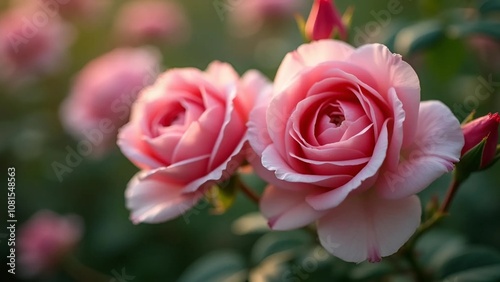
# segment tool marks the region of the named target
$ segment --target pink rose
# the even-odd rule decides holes
[[[169,1],[167,2],[155,0],[140,1],[130,2],[126,4],[119,10],[114,29],[116,34],[120,41],[137,44],[156,42],[157,43],[163,43],[176,44],[185,42],[190,37],[190,29],[189,22],[182,7],[175,2]]]
[[[335,256],[349,262],[376,261],[397,251],[416,229],[420,222],[421,208],[418,197],[414,195],[425,188],[438,177],[453,169],[453,163],[458,161],[464,141],[459,122],[445,105],[437,101],[420,102],[419,80],[414,70],[397,55],[390,52],[385,46],[378,44],[365,45],[356,49],[345,43],[333,40],[322,40],[303,45],[286,56],[278,70],[269,103],[257,107],[251,114],[249,125],[249,142],[261,159],[254,163],[257,172],[272,185],[264,193],[261,203],[261,210],[268,219],[270,227],[277,230],[287,230],[301,227],[316,222],[321,244]]]
[[[120,130],[118,144],[124,154],[137,166],[142,170],[129,183],[126,193],[127,205],[131,212],[131,220],[135,223],[144,222],[155,223],[175,218],[195,205],[207,188],[219,181],[227,179],[234,171],[244,157],[241,151],[247,139],[246,125],[249,114],[257,100],[269,88],[267,80],[257,71],[249,71],[240,78],[229,64],[213,61],[204,72],[194,68],[172,69],[161,75],[154,85],[143,91],[133,107],[130,122]]]
[[[0,15],[0,64],[2,67],[0,70],[0,78],[1,78],[14,84],[37,77],[44,74],[52,73],[60,69],[64,63],[67,56],[67,50],[69,46],[73,41],[74,36],[72,28],[61,20],[56,14],[50,17],[36,6],[27,4],[9,10]]]
[[[64,216],[60,216],[50,211],[44,210],[38,212],[20,228],[17,240],[18,252],[18,257],[21,273],[28,277],[42,275],[54,271],[57,266],[76,246],[81,239],[83,228],[82,223],[80,218],[74,215]]]
[[[114,50],[95,59],[86,65],[77,76],[72,87],[70,94],[62,104],[60,114],[61,120],[67,131],[79,139],[86,139],[92,143],[94,150],[92,155],[97,156],[104,152],[115,142],[118,129],[128,121],[131,106],[140,90],[154,82],[160,67],[160,55],[156,49],[144,48],[122,48]]]

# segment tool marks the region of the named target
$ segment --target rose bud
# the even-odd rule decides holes
[[[56,214],[50,211],[44,210],[38,212],[19,229],[19,234],[17,239],[18,245],[19,262],[20,272],[27,277],[31,277],[49,274],[56,270],[57,266],[63,261],[66,256],[70,254],[77,245],[82,236],[83,226],[80,218],[76,215],[62,216]]]
[[[332,0],[315,0],[312,7],[310,14],[305,26],[305,31],[307,39],[314,40],[327,39],[331,38],[335,30],[338,29],[341,39],[345,40],[347,38],[347,34],[346,29],[342,21],[340,14],[336,8]]]
[[[490,114],[480,117],[469,122],[462,126],[462,128],[465,140],[465,144],[461,152],[462,157],[466,156],[470,151],[485,139],[486,139],[480,161],[480,167],[476,169],[485,168],[491,164],[495,157],[497,151],[498,135],[498,129],[500,122],[500,116],[498,113]]]

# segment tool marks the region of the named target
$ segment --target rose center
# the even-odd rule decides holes
[[[324,109],[324,114],[328,117],[329,121],[329,123],[334,125],[336,127],[340,127],[344,121],[345,119],[344,113],[339,105],[335,103],[336,104],[328,104]]]
[[[159,120],[158,124],[162,127],[167,127],[175,125],[180,125],[184,124],[185,118],[185,112],[183,111],[179,111],[171,113],[165,115]]]
[[[330,123],[334,124],[338,127],[340,126],[345,119],[346,118],[342,115],[329,115],[330,119]]]

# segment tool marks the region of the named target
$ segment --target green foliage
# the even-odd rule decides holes
[[[487,273],[491,274],[490,278],[500,279],[500,253],[491,249],[483,248],[475,248],[469,247],[450,259],[438,270],[437,275],[439,279],[447,279],[448,277],[452,281],[458,277],[465,280],[465,277],[473,277],[474,273],[476,275]],[[498,271],[494,272],[490,271],[489,268],[493,267],[496,266]],[[480,278],[484,279],[487,277],[482,277]],[[450,278],[450,276],[456,278]]]
[[[179,280],[179,282],[222,282],[245,281],[246,273],[244,258],[236,252],[230,251],[217,251],[201,258],[196,261],[190,266],[186,270]]]

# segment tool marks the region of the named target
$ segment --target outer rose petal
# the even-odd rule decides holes
[[[131,211],[131,220],[136,224],[141,222],[156,223],[166,221],[175,218],[184,213],[195,205],[202,196],[202,192],[188,193],[181,193],[184,186],[165,182],[159,173],[147,175],[147,177],[141,178],[142,173],[138,172],[131,180],[128,184],[126,192],[127,206]]]
[[[240,112],[250,113],[256,106],[263,105],[267,106],[272,90],[272,85],[268,79],[264,75],[258,71],[254,70],[250,70],[245,72],[241,78],[238,90],[239,94],[235,102],[241,102],[235,106],[236,108],[241,107],[245,109]]]
[[[248,129],[247,134],[249,142],[251,146],[260,157],[263,152],[268,145],[272,143],[272,141],[267,130],[266,118],[267,104],[262,106],[257,106],[250,114],[250,119],[247,125]]]
[[[280,189],[271,185],[266,188],[260,202],[260,209],[265,217],[268,219],[268,223],[271,229],[276,230],[288,230],[303,227],[314,222],[317,219],[325,213],[323,212],[317,211],[307,204],[304,199],[308,192],[303,192],[296,191],[292,193],[288,190]]]
[[[318,233],[322,246],[332,254],[346,261],[359,263],[367,259],[371,262],[379,262],[381,258],[395,253],[411,236],[420,224],[421,208],[419,198],[415,196],[394,200],[390,200],[378,198],[372,192],[357,196],[351,196],[336,208],[330,211],[318,221]]]
[[[358,47],[346,61],[356,64],[370,72],[379,85],[378,91],[385,96],[388,92],[389,88],[393,86],[399,99],[402,102],[406,117],[403,126],[404,130],[403,139],[403,145],[407,145],[412,142],[415,134],[414,130],[417,125],[420,96],[420,86],[418,76],[410,65],[401,59],[400,55],[392,53],[386,46],[379,44],[370,44]]]
[[[331,40],[321,40],[300,46],[297,50],[287,54],[278,69],[274,82],[274,92],[278,93],[282,91],[298,73],[310,66],[314,66],[320,63],[330,61],[345,61],[355,49],[348,44],[341,41]]]
[[[223,91],[227,90],[226,87],[235,87],[238,80],[239,80],[239,76],[237,72],[233,68],[230,64],[223,62],[217,61],[213,61],[207,66],[206,73],[209,78],[209,81],[218,87],[220,87],[219,91]],[[225,96],[220,98],[225,99]]]
[[[451,171],[454,163],[459,161],[460,153],[464,143],[464,139],[460,125],[458,121],[449,109],[442,103],[438,101],[421,102],[418,125],[415,131],[415,142],[408,147],[403,149],[401,160],[396,169],[382,172],[375,186],[381,196],[393,199],[406,197],[419,192],[424,189],[440,176],[447,172]]]
[[[148,169],[160,167],[161,163],[150,154],[148,154],[148,150],[142,140],[139,139],[140,133],[137,127],[132,123],[128,123],[119,130],[118,138],[117,143],[120,148],[125,156],[138,167],[142,169]]]

